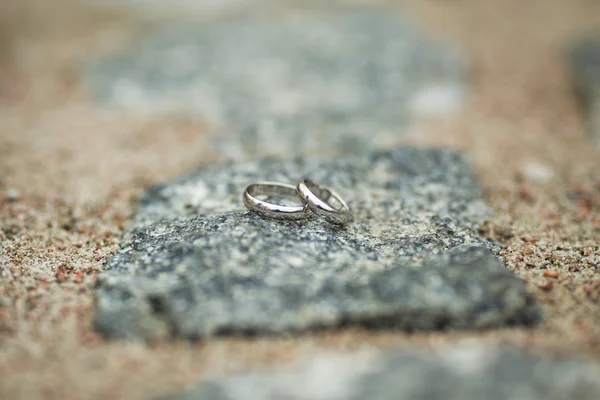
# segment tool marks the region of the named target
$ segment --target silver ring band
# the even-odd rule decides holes
[[[350,212],[349,208],[343,199],[336,193],[328,188],[309,179],[305,179],[298,184],[296,188],[297,194],[313,213],[318,215],[335,224],[344,224],[348,222],[350,216]]]
[[[293,220],[300,220],[310,217],[310,212],[306,204],[295,206],[288,206],[271,203],[259,199],[255,196],[263,196],[298,200],[295,186],[274,182],[262,182],[249,185],[245,190],[243,194],[243,201],[247,209],[261,215],[276,219]]]

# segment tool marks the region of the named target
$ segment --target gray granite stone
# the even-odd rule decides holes
[[[206,166],[147,192],[120,251],[110,259],[97,291],[99,329],[109,337],[134,338],[170,334],[191,339],[225,333],[277,333],[353,325],[383,328],[435,330],[447,328],[476,329],[538,322],[540,313],[521,281],[508,271],[495,255],[499,248],[477,234],[477,222],[490,214],[481,197],[481,191],[463,155],[447,150],[403,149],[343,157],[323,161],[306,159],[253,161]],[[317,219],[301,222],[269,220],[245,211],[240,196],[246,184],[262,180],[294,182],[308,176],[339,190],[353,211],[353,221],[344,229]]]
[[[382,355],[323,355],[306,364],[281,371],[266,372],[235,376],[201,384],[194,390],[167,398],[174,400],[280,400],[385,400],[400,399],[423,400],[457,400],[474,399],[497,400],[557,400],[568,399],[595,400],[600,398],[600,366],[585,359],[535,356],[520,350],[511,348],[494,350],[462,346],[456,349],[434,354],[418,351],[397,351]]]
[[[82,0],[96,7],[109,8],[127,8],[128,11],[146,16],[155,17],[160,16],[164,17],[181,16],[191,17],[195,20],[209,19],[251,8],[260,8],[265,6],[266,0]]]
[[[343,153],[395,144],[415,116],[450,113],[461,106],[466,92],[466,63],[456,51],[431,42],[408,22],[394,14],[371,11],[359,13],[305,13],[281,16],[265,16],[165,28],[142,38],[122,53],[93,62],[83,75],[92,93],[106,105],[139,111],[192,114],[206,120],[216,149],[224,155],[235,158],[246,155],[315,154]]]
[[[571,55],[571,62],[573,70],[573,76],[575,88],[579,96],[581,106],[584,112],[587,125],[593,141],[600,149],[600,33],[596,40],[591,40],[581,43],[572,50]]]

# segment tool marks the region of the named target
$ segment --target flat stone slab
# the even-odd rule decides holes
[[[388,13],[372,12],[323,14],[313,13],[255,17],[165,28],[143,37],[120,54],[92,62],[84,72],[85,81],[97,99],[108,106],[149,113],[176,113],[198,116],[207,121],[216,149],[226,156],[237,158],[244,155],[288,155],[342,153],[385,146],[395,143],[415,116],[446,114],[459,109],[465,99],[467,71],[466,62],[457,51],[433,43],[402,17]]]
[[[242,13],[257,12],[265,7],[272,7],[275,3],[270,0],[82,0],[95,7],[113,10],[119,10],[127,12],[130,15],[136,15],[147,18],[168,20],[175,18],[180,20],[182,19],[193,20],[200,23],[218,18],[223,18],[228,15]]]
[[[600,33],[596,39],[586,41],[574,47],[571,53],[571,63],[575,88],[578,94],[592,140],[600,149]]]
[[[225,333],[277,333],[353,325],[381,328],[432,330],[448,328],[477,329],[538,322],[540,313],[521,281],[506,269],[496,255],[499,247],[477,235],[476,223],[490,215],[481,197],[481,191],[463,155],[450,150],[404,149],[343,157],[323,161],[303,159],[254,161],[206,166],[147,192],[120,251],[108,261],[107,270],[99,280],[97,326],[106,336],[122,338],[148,338],[168,334],[192,339]],[[297,183],[302,177],[310,177],[340,191],[353,211],[353,221],[344,229],[318,219],[301,222],[277,221],[246,212],[240,197],[245,186],[261,179]]]
[[[193,391],[167,397],[171,400],[276,400],[281,399],[298,400],[377,400],[400,399],[423,400],[457,400],[472,399],[505,400],[516,399],[531,400],[566,399],[597,400],[600,396],[600,366],[584,359],[534,356],[517,349],[486,350],[482,348],[461,347],[436,354],[419,351],[395,351],[384,355],[364,354],[351,356],[323,355],[304,365],[284,370],[235,376],[201,384]]]

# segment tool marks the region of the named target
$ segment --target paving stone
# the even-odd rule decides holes
[[[209,133],[218,152],[233,158],[248,155],[292,155],[342,153],[381,147],[396,143],[411,122],[417,117],[452,113],[462,105],[466,94],[467,63],[456,50],[433,43],[409,22],[397,15],[374,11],[357,13],[298,13],[291,15],[265,16],[165,28],[143,37],[120,54],[92,62],[83,75],[92,93],[105,105],[141,112],[182,113],[200,117],[207,121]]]
[[[263,0],[85,0],[89,3],[95,6],[106,7],[126,7],[131,10],[140,12],[144,14],[151,14],[160,12],[162,16],[183,15],[194,16],[197,20],[204,17],[213,18],[218,15],[247,9],[249,7],[260,7],[265,5]]]
[[[571,51],[571,62],[573,70],[573,76],[575,88],[578,94],[592,140],[600,149],[600,33],[596,40],[589,40],[579,44]]]
[[[505,268],[497,256],[498,246],[477,235],[477,223],[490,215],[465,156],[450,150],[404,148],[328,159],[266,159],[205,166],[147,192],[120,251],[111,258],[98,286],[98,327],[108,337],[147,338],[168,334],[192,339],[226,333],[258,334],[290,332],[350,325],[413,330],[478,329],[539,322],[540,312],[522,282]],[[318,219],[300,222],[270,220],[245,211],[240,198],[244,186],[262,179],[296,183],[307,176],[339,190],[353,211],[353,221],[344,229]]]
[[[474,399],[501,400],[518,399],[523,400],[600,399],[600,366],[584,359],[535,356],[518,349],[508,348],[493,350],[462,346],[456,349],[446,350],[438,354],[427,353],[423,351],[392,351],[387,354],[322,355],[303,365],[282,370],[234,376],[201,384],[194,390],[167,398],[173,400],[269,400],[273,399],[306,400],[383,400],[400,399],[423,400],[454,400]]]

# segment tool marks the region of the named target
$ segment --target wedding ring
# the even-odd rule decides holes
[[[336,193],[328,188],[309,179],[305,179],[296,186],[296,193],[314,214],[318,215],[335,224],[344,224],[348,222],[350,216],[350,212],[349,208],[343,199]]]
[[[295,206],[288,206],[271,203],[263,200],[259,200],[256,196],[264,196],[267,198],[273,197],[277,199],[289,199],[298,200],[295,186],[274,182],[262,182],[249,185],[245,190],[243,194],[243,201],[247,209],[264,216],[277,219],[290,220],[300,220],[310,217],[310,212],[306,204]]]

